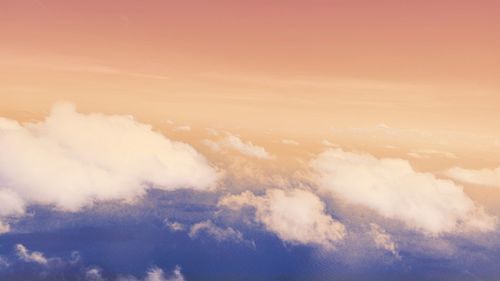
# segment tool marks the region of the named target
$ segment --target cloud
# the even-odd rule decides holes
[[[10,264],[7,259],[2,256],[0,256],[0,269],[6,268],[10,266]]]
[[[15,193],[9,190],[4,189],[0,189],[0,234],[10,231],[10,226],[6,223],[2,221],[2,218],[14,216],[19,216],[24,214],[25,210],[24,201]]]
[[[431,149],[415,149],[408,153],[407,154],[412,157],[421,159],[426,158],[430,158],[434,156],[442,157],[450,159],[457,159],[458,157],[453,153],[446,151],[437,150]]]
[[[85,281],[105,281],[105,280],[102,276],[102,274],[101,269],[100,269],[96,267],[91,267],[93,268],[89,268],[85,273]]]
[[[167,219],[163,221],[166,227],[167,226],[170,230],[175,232],[178,231],[182,231],[184,230],[186,226],[184,224],[177,222],[172,222]]]
[[[438,235],[444,233],[472,231],[491,231],[495,229],[495,218],[485,213],[483,209],[475,204],[464,192],[462,187],[448,180],[439,179],[429,173],[421,173],[414,170],[407,160],[387,158],[379,159],[367,154],[362,154],[347,152],[340,149],[331,149],[322,153],[310,163],[317,174],[317,183],[320,189],[327,192],[336,198],[340,198],[350,203],[372,209],[384,217],[401,221],[408,227],[430,235]]]
[[[281,141],[283,144],[290,145],[298,146],[300,144],[297,141],[288,139],[284,139]]]
[[[30,262],[39,264],[43,265],[47,265],[48,264],[48,260],[44,255],[43,253],[35,251],[32,252],[28,250],[25,246],[21,244],[17,244],[15,247],[15,250],[18,257],[22,260],[26,262]]]
[[[183,125],[183,126],[174,127],[173,130],[173,131],[180,132],[187,132],[191,131],[191,127],[187,125]]]
[[[446,171],[446,175],[455,180],[466,183],[495,187],[500,187],[500,167],[493,169],[481,169],[477,170],[471,169],[466,169],[458,167],[454,167]]]
[[[314,194],[306,190],[296,189],[286,191],[278,189],[268,189],[265,194],[261,196],[257,196],[250,192],[246,191],[238,195],[229,195],[224,197],[219,201],[219,205],[231,209],[240,209],[246,206],[255,207],[255,218],[258,222],[263,224],[267,230],[275,234],[281,239],[292,244],[310,244],[333,248],[335,243],[340,240],[345,236],[345,226],[326,213],[324,203]]]
[[[62,103],[54,106],[49,116],[41,122],[21,124],[11,120],[0,118],[0,182],[0,219],[10,216],[23,214],[25,205],[34,204],[50,205],[64,211],[76,211],[91,205],[96,201],[111,200],[134,201],[152,187],[164,190],[187,188],[199,190],[207,190],[215,186],[219,174],[200,153],[187,144],[170,140],[147,125],[137,122],[130,116],[105,115],[97,113],[87,114],[78,113],[71,104]],[[8,230],[5,223],[0,222],[0,230]]]
[[[192,225],[190,228],[189,235],[190,238],[195,238],[201,233],[205,233],[210,236],[212,236],[215,240],[219,241],[233,241],[238,242],[245,241],[243,235],[240,231],[236,230],[231,227],[223,228],[216,225],[210,220],[206,220]]]
[[[162,269],[156,267],[148,271],[147,275],[144,281],[183,281],[185,280],[181,272],[181,270],[179,266],[177,266],[174,270],[172,276],[168,278],[165,275],[165,274]]]
[[[231,134],[227,134],[227,136],[217,141],[207,140],[203,140],[202,143],[209,147],[214,151],[218,152],[228,149],[236,151],[244,155],[251,157],[263,159],[273,159],[274,157],[263,147],[256,145],[249,141],[246,142],[242,141],[240,137]]]
[[[370,233],[375,243],[375,246],[380,249],[383,249],[393,254],[396,258],[400,258],[399,254],[397,250],[397,246],[390,235],[381,227],[375,223],[371,223],[370,226]]]
[[[172,281],[185,281],[185,279],[181,272],[181,268],[177,265],[170,276],[167,276],[163,270],[157,267],[154,267],[148,271],[144,279],[138,279],[132,276],[118,278],[117,281]]]
[[[324,140],[320,143],[324,146],[331,147],[338,147],[338,145],[334,143],[330,142],[330,141],[325,139],[326,140]]]
[[[208,127],[204,129],[211,135],[214,136],[218,136],[219,134],[219,132],[217,130],[213,128]]]

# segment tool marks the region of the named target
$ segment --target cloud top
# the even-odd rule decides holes
[[[324,203],[315,195],[308,191],[300,189],[287,190],[271,189],[261,196],[257,196],[250,192],[246,191],[238,195],[230,195],[226,196],[219,201],[219,205],[232,209],[240,209],[246,206],[255,208],[255,220],[264,225],[267,230],[273,232],[281,239],[292,244],[309,244],[323,246],[326,248],[333,248],[336,242],[343,239],[345,235],[345,228],[343,224],[335,220],[326,212]]]
[[[183,143],[172,141],[154,130],[150,126],[136,121],[130,116],[106,115],[97,113],[83,114],[76,111],[72,104],[61,103],[54,106],[49,116],[43,122],[20,124],[14,121],[0,118],[0,182],[0,218],[22,213],[25,204],[42,204],[51,205],[66,211],[76,211],[97,201],[108,200],[119,200],[134,201],[151,187],[167,190],[186,188],[201,190],[207,190],[215,185],[218,175],[205,158],[190,146]],[[5,224],[0,224],[0,230],[5,230]]]
[[[495,219],[487,214],[464,193],[463,188],[451,181],[439,179],[429,173],[423,173],[415,171],[407,160],[386,158],[379,159],[367,154],[362,154],[347,152],[340,149],[331,149],[322,153],[310,163],[312,167],[317,173],[317,181],[320,189],[326,191],[334,197],[343,199],[350,203],[372,209],[384,217],[401,221],[410,228],[432,235],[438,235],[444,233],[471,231],[492,231],[495,227]]]

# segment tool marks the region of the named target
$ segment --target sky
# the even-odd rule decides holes
[[[155,281],[246,280],[496,280],[500,258],[498,219],[500,212],[500,6],[499,1],[377,1],[357,0],[225,1],[113,0],[105,1],[59,0],[6,0],[0,2],[0,222],[0,280]]]

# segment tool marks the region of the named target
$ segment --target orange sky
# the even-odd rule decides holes
[[[25,115],[41,116],[56,100],[71,100],[85,110],[128,113],[159,123],[169,117],[187,123],[262,131],[271,129],[297,133],[316,134],[329,131],[333,127],[365,127],[382,123],[401,128],[462,131],[484,135],[500,135],[500,22],[499,1],[167,1],[6,0],[0,2],[0,96],[2,100],[0,110],[3,114],[21,118]]]

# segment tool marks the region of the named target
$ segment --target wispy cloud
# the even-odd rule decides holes
[[[495,187],[500,187],[500,167],[491,169],[483,168],[485,169],[467,169],[458,167],[454,167],[446,171],[446,175],[455,180],[461,182],[479,185]]]
[[[272,159],[275,157],[269,153],[264,147],[254,144],[250,141],[244,141],[238,136],[231,134],[227,134],[225,137],[216,141],[210,140],[204,140],[201,142],[214,151],[219,152],[225,150],[231,150],[236,151],[244,155],[255,158],[266,159]]]

